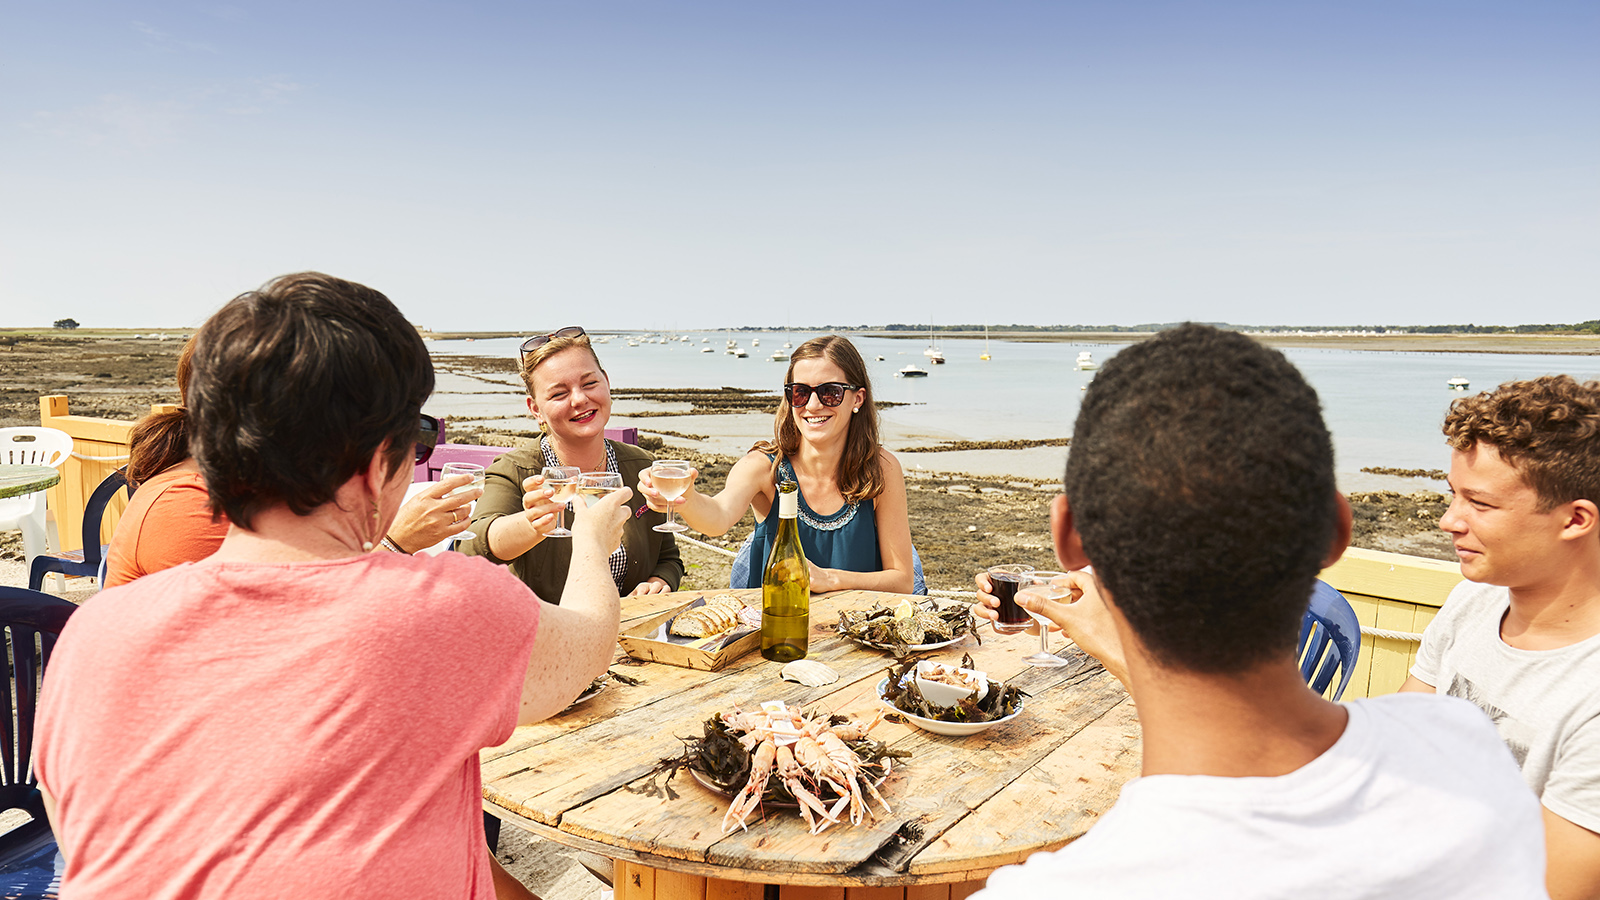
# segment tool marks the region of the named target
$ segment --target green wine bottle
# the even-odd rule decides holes
[[[784,481],[778,487],[778,511],[779,521],[776,538],[764,573],[761,639],[761,653],[764,658],[782,663],[805,658],[808,650],[809,615],[809,571],[798,532],[798,484],[793,481]]]

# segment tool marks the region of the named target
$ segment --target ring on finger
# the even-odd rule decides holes
[[[458,524],[459,520],[458,510],[451,510],[452,524]]]

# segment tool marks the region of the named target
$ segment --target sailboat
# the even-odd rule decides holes
[[[930,345],[924,350],[924,355],[928,357],[930,364],[943,364],[946,362],[941,351],[934,345],[934,339],[932,322],[930,319]]]
[[[985,348],[983,354],[980,355],[980,360],[986,361],[990,360],[988,327],[985,323]]]

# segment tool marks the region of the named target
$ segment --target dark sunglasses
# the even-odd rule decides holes
[[[841,382],[828,382],[814,386],[802,383],[788,383],[784,385],[785,395],[792,407],[805,407],[814,391],[825,407],[838,407],[843,401],[846,391],[860,389],[860,386]]]
[[[420,415],[419,436],[414,448],[415,456],[415,463],[420,465],[430,458],[438,442],[440,434],[440,423],[435,417],[425,414]]]
[[[522,359],[531,352],[557,338],[575,338],[585,336],[586,333],[582,327],[570,326],[547,334],[531,337],[524,341],[520,347],[520,355]]]

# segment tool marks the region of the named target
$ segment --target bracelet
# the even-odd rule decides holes
[[[411,555],[409,551],[406,551],[402,548],[389,536],[385,535],[381,542],[381,546],[390,551],[407,555]]]

